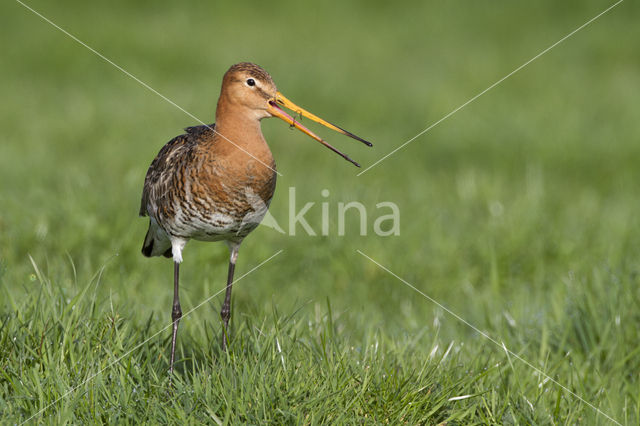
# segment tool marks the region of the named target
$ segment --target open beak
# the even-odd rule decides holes
[[[323,140],[301,124],[279,107],[281,105],[293,111],[301,116],[321,124],[333,130],[362,142],[368,146],[372,146],[371,143],[347,131],[324,120],[298,106],[286,98],[280,92],[276,92],[276,97],[270,100],[268,110],[272,115],[285,121],[292,127],[296,128],[322,144],[359,168],[360,165],[345,154],[341,152]]]

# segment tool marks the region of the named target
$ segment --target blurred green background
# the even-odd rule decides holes
[[[294,237],[261,226],[244,241],[236,273],[241,275],[282,248],[285,252],[234,286],[234,319],[270,317],[273,309],[311,319],[327,309],[328,298],[342,334],[355,345],[371,330],[386,336],[418,336],[455,342],[460,352],[492,344],[356,252],[363,252],[532,362],[572,352],[574,367],[554,377],[563,384],[596,370],[600,378],[584,388],[585,397],[620,420],[638,411],[638,316],[640,256],[640,119],[640,7],[628,0],[363,175],[346,162],[276,119],[263,121],[263,130],[282,174],[270,212],[285,230],[289,220],[288,187],[295,187],[298,205],[316,201],[306,218],[319,233],[322,201],[330,203],[331,235],[310,237],[299,226]],[[321,127],[309,127],[367,167],[612,4],[600,1],[476,2],[467,1],[389,2],[127,2],[29,0],[29,5],[206,123],[212,122],[222,75],[233,62],[252,61],[269,71],[281,91],[298,104],[374,143],[372,150]],[[14,1],[4,1],[0,7],[0,128],[0,281],[16,303],[41,289],[28,255],[60,290],[71,297],[99,271],[98,299],[134,323],[143,323],[153,312],[155,330],[170,321],[172,263],[163,258],[145,259],[139,252],[148,222],[137,215],[145,171],[161,146],[187,126],[199,124]],[[184,254],[181,295],[185,311],[223,287],[226,275],[227,249],[223,244],[189,243]],[[372,231],[379,201],[395,202],[401,211],[400,236],[378,237]],[[346,236],[337,236],[337,203],[357,200],[367,206],[369,235],[360,237],[357,216],[350,212]],[[222,295],[181,322],[181,336],[197,335],[200,322],[216,326]],[[603,366],[602,346],[622,357]],[[9,316],[13,309],[5,296],[1,310]],[[498,347],[491,356],[504,360]]]

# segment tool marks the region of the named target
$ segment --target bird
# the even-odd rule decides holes
[[[277,174],[275,161],[262,133],[260,124],[262,119],[276,117],[309,136],[356,166],[361,167],[358,163],[326,142],[280,107],[284,107],[294,112],[294,117],[304,117],[372,147],[371,143],[318,117],[295,104],[279,92],[271,76],[261,67],[251,62],[242,62],[231,66],[224,75],[215,114],[215,123],[184,128],[185,133],[173,138],[163,146],[149,167],[145,177],[139,215],[150,219],[141,254],[147,257],[162,256],[173,259],[174,268],[174,293],[171,313],[172,329],[169,375],[173,375],[178,328],[182,315],[179,294],[179,271],[184,247],[189,240],[222,241],[227,244],[230,252],[225,297],[221,308],[222,330],[221,344],[223,352],[227,350],[232,283],[240,246],[246,236],[256,228],[266,213],[275,191]]]

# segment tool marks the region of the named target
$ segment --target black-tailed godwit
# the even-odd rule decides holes
[[[321,119],[294,104],[278,92],[270,75],[260,67],[251,63],[239,63],[231,67],[224,76],[216,111],[216,123],[208,126],[187,127],[185,134],[175,137],[162,148],[147,170],[142,197],[140,215],[149,216],[150,222],[142,250],[143,255],[172,257],[174,262],[174,295],[172,311],[173,328],[170,361],[170,375],[173,371],[178,327],[182,314],[179,298],[179,269],[185,244],[191,239],[206,241],[225,241],[231,250],[225,298],[221,311],[223,323],[222,348],[226,350],[232,283],[239,247],[244,238],[258,225],[264,216],[275,191],[277,173],[273,156],[261,132],[260,121],[265,118],[278,117],[321,143],[357,166],[356,162],[324,141],[278,107],[283,106],[300,115],[371,146],[369,142]]]

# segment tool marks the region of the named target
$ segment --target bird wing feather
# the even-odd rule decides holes
[[[163,146],[150,165],[146,174],[143,190],[139,215],[146,216],[151,213],[152,205],[161,201],[157,194],[163,194],[167,192],[170,179],[167,178],[175,173],[175,167],[177,163],[189,156],[200,139],[208,135],[213,131],[215,124],[195,126],[185,128],[186,133],[175,137]]]

